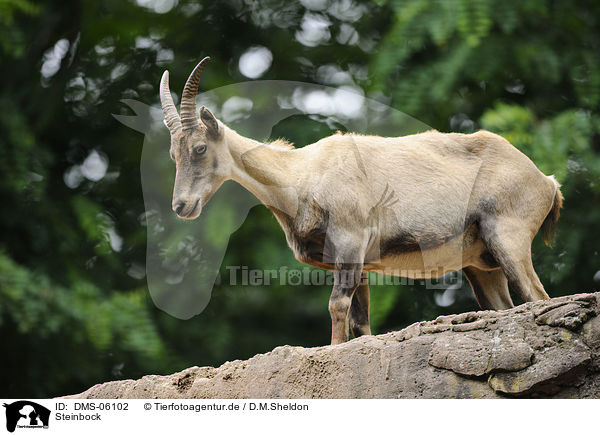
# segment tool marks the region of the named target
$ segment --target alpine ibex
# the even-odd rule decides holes
[[[194,219],[225,180],[232,179],[246,188],[273,212],[285,233],[288,244],[299,261],[333,271],[334,284],[329,303],[332,325],[332,344],[347,341],[349,326],[355,336],[370,334],[369,313],[369,289],[365,273],[375,271],[417,278],[433,278],[451,271],[463,270],[481,308],[498,310],[513,307],[508,285],[524,301],[549,299],[532,265],[530,244],[540,227],[547,245],[553,233],[563,200],[558,182],[537,169],[531,160],[500,136],[486,131],[469,134],[429,132],[401,137],[380,137],[339,133],[299,149],[282,141],[263,143],[241,136],[218,120],[204,107],[196,114],[196,98],[200,76],[209,57],[198,64],[189,77],[182,92],[180,116],[170,95],[167,70],[162,76],[160,94],[165,123],[171,134],[170,156],[177,165],[172,207],[180,218]]]

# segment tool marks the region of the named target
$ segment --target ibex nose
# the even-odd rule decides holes
[[[176,201],[178,202],[174,202],[172,208],[174,212],[179,216],[185,207],[185,203],[182,201]]]

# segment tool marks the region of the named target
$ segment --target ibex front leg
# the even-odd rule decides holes
[[[329,302],[329,309],[332,321],[332,335],[331,344],[338,344],[347,341],[349,337],[349,313],[353,294],[360,282],[363,264],[339,264],[334,271],[334,285]]]

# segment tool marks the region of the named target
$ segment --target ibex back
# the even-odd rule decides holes
[[[498,310],[513,307],[508,285],[524,301],[549,299],[532,265],[531,242],[541,228],[547,244],[552,236],[563,200],[559,185],[553,177],[545,175],[523,154],[502,137],[486,131],[468,134],[430,132],[395,138],[346,134],[336,134],[299,149],[285,142],[261,143],[240,135],[216,119],[204,106],[196,114],[196,98],[200,76],[207,62],[206,57],[196,67],[186,82],[181,101],[181,116],[177,113],[169,89],[167,70],[159,87],[165,122],[171,133],[170,155],[177,165],[172,208],[183,219],[194,219],[225,180],[232,179],[245,187],[273,212],[285,233],[288,244],[299,261],[334,271],[334,284],[329,303],[332,325],[332,345],[346,341],[351,330],[354,336],[370,334],[369,313],[369,286],[364,274],[373,271],[415,278],[431,278],[462,269],[470,284],[481,308]]]

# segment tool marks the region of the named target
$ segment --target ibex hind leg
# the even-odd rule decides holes
[[[523,266],[529,278],[531,285],[533,296],[535,300],[546,300],[550,299],[541,282],[533,266],[530,250],[529,249],[528,255],[523,262]]]
[[[465,275],[470,284],[480,307],[485,310],[489,309],[496,310],[508,309],[514,306],[513,302],[510,296],[506,277],[501,269],[486,271],[470,266],[463,269]]]
[[[531,244],[533,236],[529,230],[523,227],[524,223],[520,220],[515,220],[507,218],[489,218],[480,222],[480,231],[482,240],[508,280],[511,290],[515,292],[523,302],[549,299],[533,267],[531,256]]]
[[[361,276],[361,282],[354,292],[352,299],[350,311],[350,329],[354,337],[358,337],[364,335],[371,335],[369,314],[370,298],[370,292],[367,273]]]

